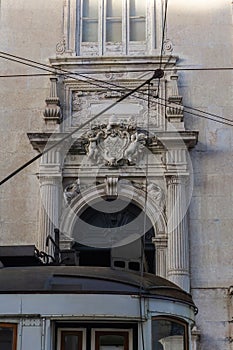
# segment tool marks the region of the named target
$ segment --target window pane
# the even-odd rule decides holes
[[[152,320],[152,350],[164,350],[162,349],[171,350],[186,350],[185,345],[185,326],[179,323],[168,320],[162,319]]]
[[[0,327],[0,349],[3,350],[13,350],[13,342],[14,332],[13,328],[7,327]]]
[[[124,350],[128,349],[128,334],[126,331],[124,334],[121,332],[109,332],[104,334],[104,332],[96,332],[96,343],[95,350]]]
[[[100,336],[99,343],[99,350],[124,350],[124,338],[123,336],[111,335],[107,335],[103,336]]]
[[[121,42],[122,40],[122,1],[120,0],[107,0],[106,17],[106,41],[109,42]]]
[[[130,17],[135,16],[141,16],[145,17],[146,11],[146,6],[145,8],[146,1],[138,0],[130,0]]]
[[[82,336],[80,332],[64,332],[66,331],[62,332],[62,344],[61,349],[64,350],[81,350],[82,348]]]
[[[83,3],[82,24],[82,41],[85,42],[97,42],[98,40],[98,1],[96,0],[84,0]]]
[[[77,350],[78,348],[78,336],[74,335],[65,335],[64,340],[65,350],[67,349],[72,350]]]
[[[106,41],[109,42],[121,42],[122,40],[122,23],[121,21],[107,20],[106,25]]]
[[[83,3],[83,17],[93,18],[97,18],[98,16],[98,0],[84,0]]]
[[[141,19],[130,19],[130,41],[145,41],[145,20]]]
[[[85,42],[97,42],[98,40],[98,22],[93,20],[94,21],[89,20],[85,21],[86,20],[83,20],[83,24],[82,41]]]
[[[109,17],[122,17],[122,1],[120,0],[107,0],[106,16]]]
[[[145,22],[146,8],[145,1],[137,0],[130,0],[130,41],[145,41]]]

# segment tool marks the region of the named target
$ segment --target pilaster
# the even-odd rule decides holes
[[[47,251],[50,255],[54,255],[50,248],[46,247],[46,239],[49,235],[54,239],[54,228],[59,227],[59,223],[61,196],[62,183],[61,162],[61,150],[56,148],[48,152],[43,155],[41,160],[40,169],[38,177],[40,182],[40,194],[41,198],[40,219],[39,225],[40,231],[40,250]]]
[[[167,275],[168,279],[182,288],[188,292],[190,288],[189,267],[188,232],[186,218],[186,205],[185,182],[185,177],[175,175],[167,177],[168,197],[167,216],[168,214],[168,264]]]
[[[60,203],[61,193],[60,194],[61,188],[61,177],[58,173],[57,175],[51,174],[39,176],[40,184],[41,205],[40,212],[40,249],[47,252],[51,255],[53,255],[50,248],[49,250],[46,246],[46,239],[49,235],[54,238],[54,228],[57,228],[59,224]]]
[[[156,275],[160,276],[161,277],[166,278],[167,272],[167,237],[164,235],[158,235],[153,239],[152,240],[155,245],[156,251]]]

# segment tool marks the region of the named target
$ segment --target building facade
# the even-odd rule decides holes
[[[231,120],[232,104],[232,5],[229,0],[176,2],[157,0],[59,0],[50,2],[21,0],[16,3],[2,0],[0,28],[2,41],[1,112],[1,213],[0,258],[3,266],[0,270],[0,299],[0,341],[7,350],[25,349],[36,338],[36,349],[129,349],[180,349],[232,349],[232,271],[231,266],[232,186],[232,124]],[[7,179],[8,175],[33,158],[32,163]],[[22,245],[22,252],[14,246]]]

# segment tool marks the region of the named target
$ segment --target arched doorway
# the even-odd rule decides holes
[[[72,237],[75,242],[72,248],[79,252],[79,264],[82,266],[111,266],[115,268],[138,271],[141,271],[141,265],[143,262],[143,268],[145,272],[155,273],[155,247],[151,240],[155,236],[153,226],[150,220],[140,207],[131,201],[120,198],[114,199],[107,197],[91,204],[87,205],[80,215],[77,212],[77,218],[73,226]]]

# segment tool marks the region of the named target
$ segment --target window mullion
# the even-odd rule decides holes
[[[78,29],[78,36],[79,40],[78,43],[78,47],[77,54],[80,55],[81,51],[82,44],[83,28],[83,15],[82,17],[83,11],[83,1],[85,0],[79,0],[78,4],[78,6],[79,4],[77,13],[78,19],[78,24],[79,22]]]
[[[124,16],[123,21],[124,25],[123,42],[123,46],[124,52],[127,56],[129,53],[129,1],[131,0],[126,0],[124,1],[123,16]]]
[[[105,47],[106,29],[106,0],[99,0],[99,34],[98,32],[99,40],[99,51],[101,55],[103,55],[105,51]]]

